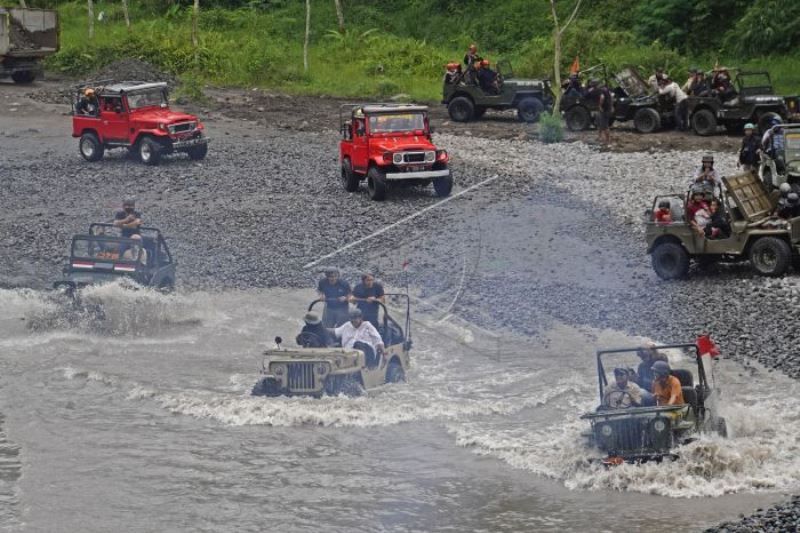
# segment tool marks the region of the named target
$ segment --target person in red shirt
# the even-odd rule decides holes
[[[666,225],[672,223],[672,215],[669,201],[663,200],[658,205],[658,209],[654,213],[654,221],[660,225]]]
[[[682,405],[685,403],[682,392],[681,384],[678,378],[670,374],[671,369],[668,363],[663,361],[656,361],[652,367],[655,377],[652,387],[652,391],[658,406]]]
[[[691,198],[687,205],[686,209],[687,209],[688,221],[689,223],[694,222],[695,214],[702,209],[708,211],[708,204],[704,200],[704,192],[698,188],[694,188],[691,193]]]

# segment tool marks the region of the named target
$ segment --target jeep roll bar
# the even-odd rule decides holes
[[[406,317],[405,324],[405,342],[410,344],[411,338],[410,297],[407,294],[399,293],[385,293],[384,296],[404,298],[406,303],[405,310]],[[389,319],[396,323],[390,316],[387,306],[383,302],[377,301],[371,302],[378,304],[383,310],[383,326],[385,330]],[[317,303],[330,301],[327,299],[323,298],[319,298],[312,301],[306,310],[310,312]],[[366,301],[362,299],[353,299],[356,301]],[[330,300],[334,302],[339,300]]]
[[[698,351],[697,343],[675,343],[671,344],[658,345],[646,348],[639,346],[635,348],[619,348],[600,350],[596,351],[598,379],[600,396],[600,401],[602,404],[604,388],[608,383],[602,359],[604,355],[627,353],[635,353],[642,349],[652,349],[656,350],[665,349],[694,349],[695,361],[698,366],[698,382],[704,391],[707,387],[707,380],[702,359]]]

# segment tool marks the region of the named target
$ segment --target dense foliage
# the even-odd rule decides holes
[[[79,75],[126,54],[146,59],[182,76],[199,81],[245,85],[275,86],[288,90],[349,95],[389,95],[399,91],[434,100],[439,92],[443,63],[460,59],[467,44],[475,41],[488,59],[510,59],[519,75],[552,77],[552,19],[548,0],[342,0],[347,31],[338,33],[333,0],[312,0],[312,23],[309,73],[302,70],[302,52],[305,1],[301,0],[201,0],[200,49],[191,47],[191,0],[129,0],[134,27],[130,35],[122,25],[121,0],[95,0],[95,13],[104,12],[103,21],[96,24],[94,41],[86,42],[86,0],[27,0],[30,6],[58,7],[62,16],[62,51],[50,61],[50,67]],[[709,67],[718,61],[731,65],[769,67],[783,89],[800,81],[792,60],[800,41],[800,0],[585,0],[578,16],[563,37],[563,72],[577,55],[584,66],[602,62],[613,68],[632,63],[646,70],[662,66],[681,76],[690,64]],[[567,17],[575,0],[558,0],[560,18]],[[0,4],[17,4],[15,0],[0,0]]]

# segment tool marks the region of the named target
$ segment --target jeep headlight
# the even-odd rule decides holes
[[[613,429],[610,424],[604,424],[600,426],[600,432],[602,436],[608,438],[612,436],[613,434]]]
[[[436,156],[436,152],[432,151],[426,151],[425,154],[425,160],[427,163],[431,163],[435,161]]]
[[[168,129],[167,125],[163,123],[159,123],[158,126],[159,129],[162,130],[166,130]]]
[[[271,372],[276,376],[280,377],[281,376],[286,372],[286,368],[285,365],[281,364],[271,364],[270,367]]]
[[[330,365],[327,363],[318,363],[314,365],[314,367],[316,374],[320,375],[324,375],[330,372]]]
[[[662,432],[667,428],[667,424],[664,420],[659,418],[660,419],[656,419],[653,423],[653,429],[657,432]]]
[[[401,153],[394,153],[393,156],[392,160],[394,164],[401,164],[403,161],[403,154]]]

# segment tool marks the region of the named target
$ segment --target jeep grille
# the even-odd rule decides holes
[[[186,122],[184,123],[174,124],[169,126],[169,131],[173,134],[186,132],[191,131],[195,129],[195,122]]]
[[[431,163],[435,162],[435,152],[431,151],[417,151],[413,152],[405,152],[395,153],[392,161],[396,164],[408,164]]]
[[[288,387],[290,391],[301,390],[316,390],[316,385],[314,371],[314,363],[308,362],[301,363],[288,363]]]
[[[653,444],[648,433],[647,420],[639,418],[630,419],[598,422],[595,429],[598,433],[597,438],[601,448],[606,451],[619,453],[643,451],[653,447]],[[609,437],[605,438],[598,432],[602,425],[608,425],[612,427],[613,432]]]

